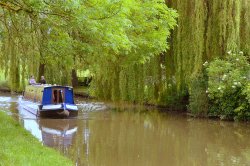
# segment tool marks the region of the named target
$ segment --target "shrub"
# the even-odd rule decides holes
[[[208,108],[208,97],[206,92],[207,84],[207,80],[206,75],[202,74],[205,72],[197,74],[197,76],[191,79],[189,91],[189,104],[188,108],[191,112],[194,115],[203,116],[207,116]]]
[[[209,111],[209,114],[216,115],[223,119],[231,119],[250,120],[250,89],[249,85],[250,75],[250,65],[247,59],[242,52],[238,53],[233,53],[229,52],[229,54],[225,60],[216,59],[209,64],[207,68],[208,82],[208,88],[207,90],[210,103],[211,103]]]

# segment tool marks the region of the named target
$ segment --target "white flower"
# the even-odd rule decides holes
[[[237,87],[233,85],[232,88],[236,89],[235,88]]]
[[[225,73],[222,78],[223,82],[226,78],[227,76]]]
[[[231,50],[226,53],[230,54],[232,53],[232,52]]]
[[[204,66],[206,66],[208,64],[207,60],[203,65]]]
[[[218,90],[221,90],[221,87],[219,87]]]
[[[206,89],[206,93],[209,93],[208,89],[207,91]]]
[[[236,60],[237,61],[239,61],[238,57]]]
[[[236,85],[239,83],[235,82],[232,84]]]
[[[243,54],[243,51],[240,51],[239,54]]]

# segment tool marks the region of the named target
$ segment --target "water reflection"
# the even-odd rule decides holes
[[[68,119],[21,119],[21,122],[25,128],[29,131],[38,139],[45,145],[53,148],[58,150],[62,153],[66,155],[70,154],[68,152],[71,147],[73,143],[74,137],[77,131],[77,125],[76,120]]]
[[[77,131],[77,124],[75,120],[65,119],[40,119],[38,120],[39,126],[40,131],[41,129],[43,143],[48,146],[53,147],[61,151],[65,154],[68,154],[68,150],[72,144],[73,138],[75,134]]]
[[[156,110],[152,110],[148,111],[144,110],[138,111],[139,110],[126,109],[126,111],[115,110],[97,111],[87,111],[79,113],[78,119],[38,119],[20,110],[20,120],[24,127],[40,140],[43,144],[56,149],[66,156],[73,160],[77,165],[106,166],[139,166],[152,165],[163,166],[167,165],[176,166],[187,166],[200,165],[204,166],[217,165],[249,165],[250,161],[250,144],[249,140],[250,134],[250,128],[248,123],[225,122],[201,119],[195,119],[180,115],[169,113],[163,113]],[[13,110],[17,106],[10,102],[12,106],[7,109]],[[1,100],[0,102],[0,110],[1,108]],[[5,103],[8,103],[6,98]]]
[[[17,108],[17,103],[20,99],[20,96],[12,95],[11,95],[7,93],[0,93],[0,111],[3,111],[10,115],[11,115],[15,118],[17,118],[18,114],[17,116],[18,111]]]
[[[114,166],[133,165],[137,166],[152,165],[241,165],[248,165],[250,162],[250,143],[248,139],[250,132],[248,124],[215,121],[194,119],[172,115],[164,114],[154,111],[145,113],[126,111],[128,112],[116,112],[111,111],[104,113],[94,113],[96,117],[95,120],[85,121],[79,121],[76,141],[73,147],[72,155],[72,159],[80,165],[101,165]],[[85,135],[87,133],[87,142]]]

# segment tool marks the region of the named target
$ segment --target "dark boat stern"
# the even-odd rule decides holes
[[[61,118],[74,117],[78,115],[78,109],[76,105],[69,104],[63,103],[62,104],[50,105],[43,105],[41,108],[39,115],[42,117],[59,117]]]

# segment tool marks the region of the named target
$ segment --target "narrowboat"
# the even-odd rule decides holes
[[[65,86],[45,85],[27,85],[23,94],[24,102],[22,103],[22,107],[26,110],[37,116],[46,117],[54,117],[58,118],[69,117],[77,116],[78,114],[78,109],[74,102],[74,99],[73,88],[69,86]]]

